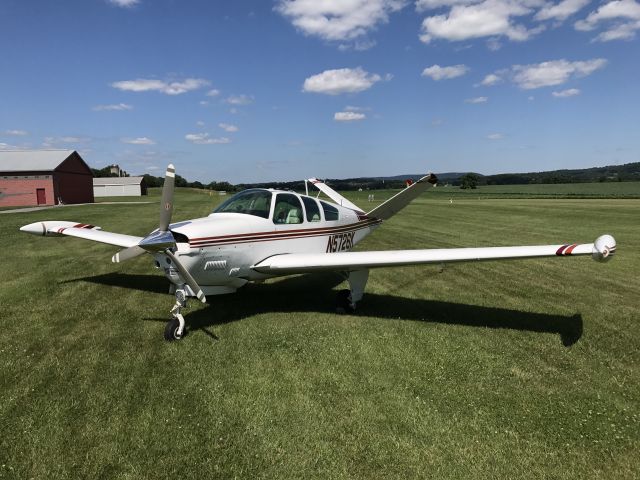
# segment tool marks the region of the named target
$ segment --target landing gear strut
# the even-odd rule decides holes
[[[336,298],[336,312],[339,314],[352,314],[355,310],[355,304],[352,300],[351,292],[348,288],[338,291]]]
[[[182,308],[187,308],[187,297],[185,289],[184,291],[185,285],[175,290],[176,303],[171,310],[170,313],[172,317],[170,321],[166,325],[164,335],[165,340],[169,341],[173,341],[182,339],[186,333],[185,330],[185,321],[183,316],[181,313]]]
[[[368,269],[362,269],[349,272],[345,272],[345,276],[351,288],[338,291],[337,296],[336,312],[340,314],[350,314],[355,312],[356,307],[356,303],[362,299],[367,281],[369,272]]]

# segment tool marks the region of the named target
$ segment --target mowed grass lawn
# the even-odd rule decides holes
[[[640,200],[455,199],[425,194],[359,245],[357,249],[391,249],[589,242],[606,232],[618,239],[618,254],[604,265],[583,257],[448,265],[372,270],[366,294],[355,316],[333,314],[335,291],[343,287],[337,275],[296,276],[245,287],[234,295],[210,297],[208,306],[192,303],[186,317],[189,333],[182,342],[165,343],[162,333],[173,299],[149,255],[116,266],[109,261],[117,248],[72,238],[39,238],[18,232],[20,225],[44,219],[62,219],[97,224],[106,230],[143,235],[158,225],[158,195],[154,191],[151,204],[91,205],[0,215],[2,262],[0,368],[0,478],[30,479],[139,478],[637,478],[640,467],[640,288]],[[206,215],[220,198],[188,190],[176,191],[174,221]]]

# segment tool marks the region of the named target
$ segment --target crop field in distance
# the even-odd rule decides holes
[[[174,298],[149,255],[116,265],[109,260],[118,248],[72,238],[40,238],[18,232],[19,226],[39,220],[69,220],[98,225],[105,230],[143,236],[158,226],[159,194],[120,200],[152,202],[144,204],[97,204],[0,215],[3,278],[0,293],[0,479],[317,478],[560,478],[633,479],[640,470],[640,286],[640,199],[640,183],[479,187],[471,192],[447,186],[427,192],[356,247],[366,250],[586,243],[607,232],[617,237],[618,251],[612,261],[601,265],[586,257],[420,266],[372,270],[364,299],[353,316],[334,314],[335,291],[344,287],[339,276],[330,274],[285,277],[246,287],[231,295],[210,297],[207,306],[192,302],[185,315],[189,334],[182,342],[166,343],[161,336]],[[173,222],[207,215],[223,197],[177,188]],[[375,202],[367,202],[367,191],[348,195],[366,211],[395,192],[375,192]]]

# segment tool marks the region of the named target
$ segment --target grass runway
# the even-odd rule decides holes
[[[339,276],[327,275],[289,277],[248,286],[233,295],[212,297],[207,305],[192,304],[186,315],[189,334],[182,342],[165,343],[161,335],[174,299],[167,292],[167,283],[147,255],[116,266],[109,261],[116,248],[72,238],[37,238],[17,231],[21,225],[48,218],[93,223],[107,230],[143,236],[158,225],[158,194],[152,193],[153,204],[76,206],[0,216],[3,276],[0,296],[0,479],[155,478],[636,478],[640,467],[640,283],[640,200],[494,199],[423,195],[358,246],[362,250],[592,242],[600,233],[614,234],[619,250],[610,263],[598,264],[585,257],[459,264],[440,269],[428,266],[372,270],[364,298],[354,316],[333,314],[335,290],[341,288]],[[219,198],[178,188],[173,221],[207,215]]]

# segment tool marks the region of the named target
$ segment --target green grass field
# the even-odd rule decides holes
[[[20,479],[307,478],[637,478],[640,467],[640,284],[640,200],[508,199],[463,198],[426,193],[363,242],[358,249],[388,249],[591,242],[601,233],[612,233],[618,241],[618,253],[610,263],[598,264],[585,257],[450,265],[441,272],[433,266],[373,270],[357,315],[333,314],[335,290],[342,288],[336,275],[289,277],[246,287],[233,295],[209,298],[209,305],[192,304],[186,315],[189,334],[182,342],[166,343],[161,337],[173,298],[148,255],[117,266],[109,261],[116,248],[72,238],[38,238],[18,232],[20,225],[44,219],[62,219],[97,224],[108,230],[143,236],[157,226],[158,194],[152,191],[152,204],[70,206],[37,212],[0,214],[2,261],[0,368],[0,478]],[[194,191],[177,190],[173,221],[206,215],[221,198]]]

